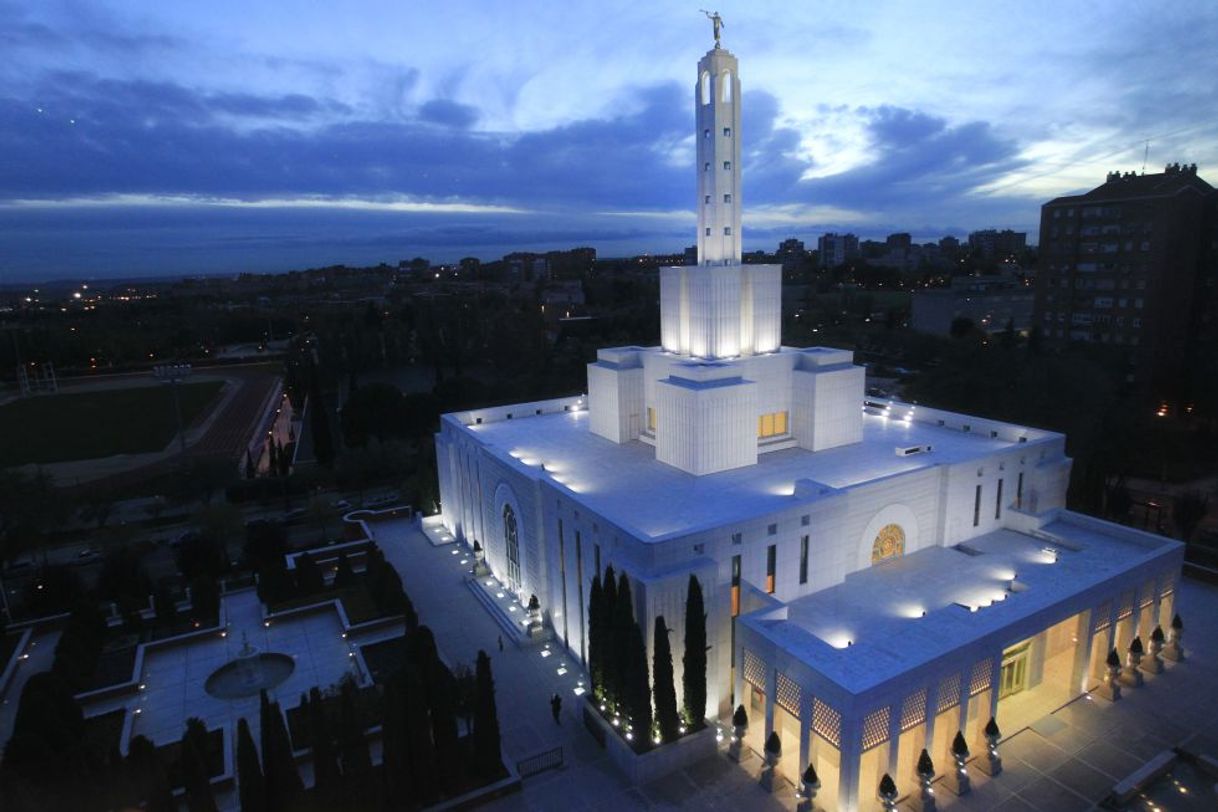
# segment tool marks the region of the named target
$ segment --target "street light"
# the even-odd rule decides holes
[[[157,365],[153,367],[153,371],[158,380],[170,385],[173,395],[173,399],[176,418],[180,449],[181,453],[185,456],[186,448],[186,442],[182,418],[178,384],[185,378],[191,376],[192,368],[190,364],[176,363]]]

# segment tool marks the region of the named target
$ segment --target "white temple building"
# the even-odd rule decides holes
[[[984,752],[982,729],[990,718],[1011,733],[1103,681],[1107,655],[1170,625],[1184,547],[1174,541],[1068,511],[1064,504],[1071,463],[1061,434],[864,396],[864,372],[847,349],[782,347],[780,267],[741,264],[740,80],[736,58],[717,44],[700,60],[694,91],[697,150],[698,264],[661,271],[661,346],[603,348],[588,369],[588,395],[447,414],[436,439],[444,527],[465,544],[481,543],[492,570],[523,599],[535,593],[558,639],[582,662],[586,657],[587,603],[592,577],[609,565],[630,575],[639,624],[649,638],[656,614],[668,621],[680,694],[683,614],[689,575],[701,581],[708,610],[708,718],[727,721],[737,704],[750,713],[749,744],[759,751],[771,730],[783,740],[782,774],[794,783],[811,762],[824,785],[817,802],[829,810],[871,809],[880,775],[891,774],[902,795],[916,790],[915,763],[926,747],[940,774],[951,772],[950,744],[960,730],[976,755]]]

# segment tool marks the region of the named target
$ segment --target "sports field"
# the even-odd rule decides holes
[[[0,468],[30,463],[49,463],[105,457],[117,454],[159,451],[176,435],[177,423],[170,386],[159,385],[124,389],[109,389],[71,394],[42,395],[13,401],[0,407]],[[187,426],[212,402],[222,386],[222,381],[198,381],[179,385],[183,424]]]

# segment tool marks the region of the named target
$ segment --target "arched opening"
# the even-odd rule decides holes
[[[730,72],[724,72],[720,80],[721,84],[721,102],[732,102],[732,76]]]
[[[503,522],[509,586],[514,590],[519,590],[521,586],[520,560],[517,519],[511,505],[504,505],[503,514]]]
[[[874,540],[871,557],[871,563],[874,564],[887,559],[903,556],[905,544],[905,533],[899,524],[889,524],[881,528]]]
[[[710,103],[711,99],[711,81],[709,72],[705,71],[701,74],[700,85],[700,91],[701,103],[705,105]]]

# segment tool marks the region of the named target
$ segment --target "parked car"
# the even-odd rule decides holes
[[[80,551],[77,557],[79,561],[84,562],[92,560],[99,557],[100,553],[95,549],[91,548],[87,548]]]
[[[351,509],[352,505],[348,500],[344,499],[340,499],[332,503],[332,507],[338,510],[345,511]]]

